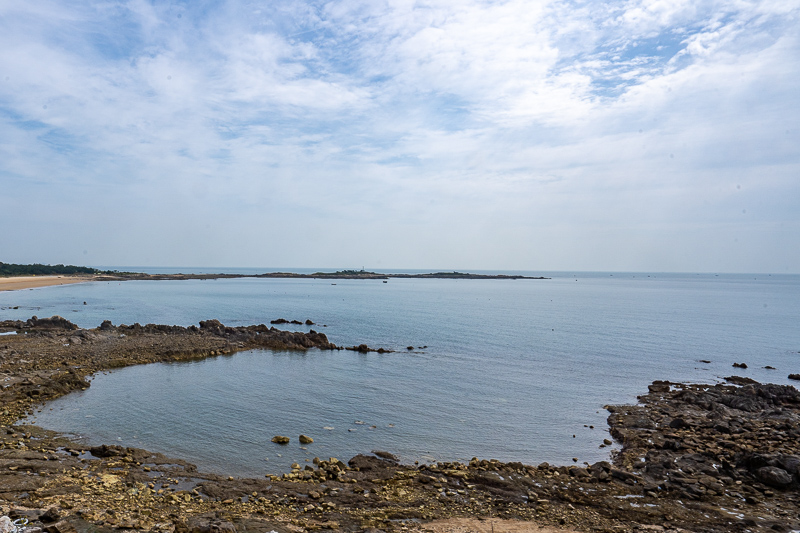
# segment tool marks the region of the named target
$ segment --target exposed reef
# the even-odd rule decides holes
[[[101,370],[142,363],[194,359],[260,347],[291,350],[338,349],[322,334],[281,331],[267,326],[228,327],[213,319],[195,327],[103,324],[96,329],[81,329],[61,317],[0,322],[0,330],[16,330],[19,334],[0,337],[0,414],[0,508],[13,518],[28,518],[31,526],[52,533],[131,531],[194,533],[298,532],[312,530],[369,531],[422,531],[434,520],[446,518],[509,519],[582,531],[784,531],[800,530],[800,393],[792,386],[764,384],[733,376],[725,384],[693,385],[655,381],[637,405],[607,406],[610,434],[622,448],[606,462],[568,465],[508,463],[475,458],[468,463],[444,462],[420,466],[400,464],[391,453],[378,450],[349,459],[320,458],[306,464],[293,464],[291,472],[255,479],[233,478],[204,473],[185,461],[140,449],[109,445],[89,448],[34,426],[10,425],[48,400],[89,386],[88,376]],[[598,443],[605,447],[611,440],[598,433]]]

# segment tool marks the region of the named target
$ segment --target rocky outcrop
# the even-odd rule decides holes
[[[8,330],[12,329],[19,330],[29,330],[33,329],[44,330],[76,330],[80,328],[68,320],[60,316],[55,316],[48,318],[40,318],[34,316],[24,322],[19,320],[12,320],[0,321],[0,330]]]

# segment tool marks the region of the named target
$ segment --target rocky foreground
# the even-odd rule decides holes
[[[346,462],[329,457],[301,465],[282,475],[258,479],[237,479],[205,474],[184,461],[139,449],[109,445],[89,448],[34,426],[11,425],[52,398],[90,386],[88,379],[96,371],[149,362],[190,360],[259,347],[296,350],[337,349],[324,334],[286,332],[262,325],[232,328],[213,320],[188,328],[154,325],[115,326],[106,321],[96,329],[84,330],[61,318],[0,322],[0,331],[18,330],[18,335],[0,336],[0,506],[4,515],[29,519],[29,533],[105,532],[127,530],[191,533],[296,532],[314,530],[369,531],[421,531],[433,520],[452,517],[503,518],[588,531],[800,531],[800,393],[793,387],[757,383],[741,378],[729,378],[729,384],[691,385],[654,382],[637,406],[608,406],[610,433],[622,447],[611,462],[572,466],[531,465],[474,459],[467,464],[400,465],[387,451],[357,456]]]

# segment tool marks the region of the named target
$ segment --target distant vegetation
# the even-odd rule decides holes
[[[82,266],[64,265],[62,264],[56,265],[30,264],[28,265],[0,263],[0,277],[24,276],[35,275],[64,275],[87,274],[102,274],[110,272]]]

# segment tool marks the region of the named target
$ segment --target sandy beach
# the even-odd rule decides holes
[[[58,285],[70,284],[90,281],[94,278],[89,277],[69,276],[21,276],[17,277],[12,277],[4,278],[0,277],[0,291],[20,290],[22,289],[35,288]]]

